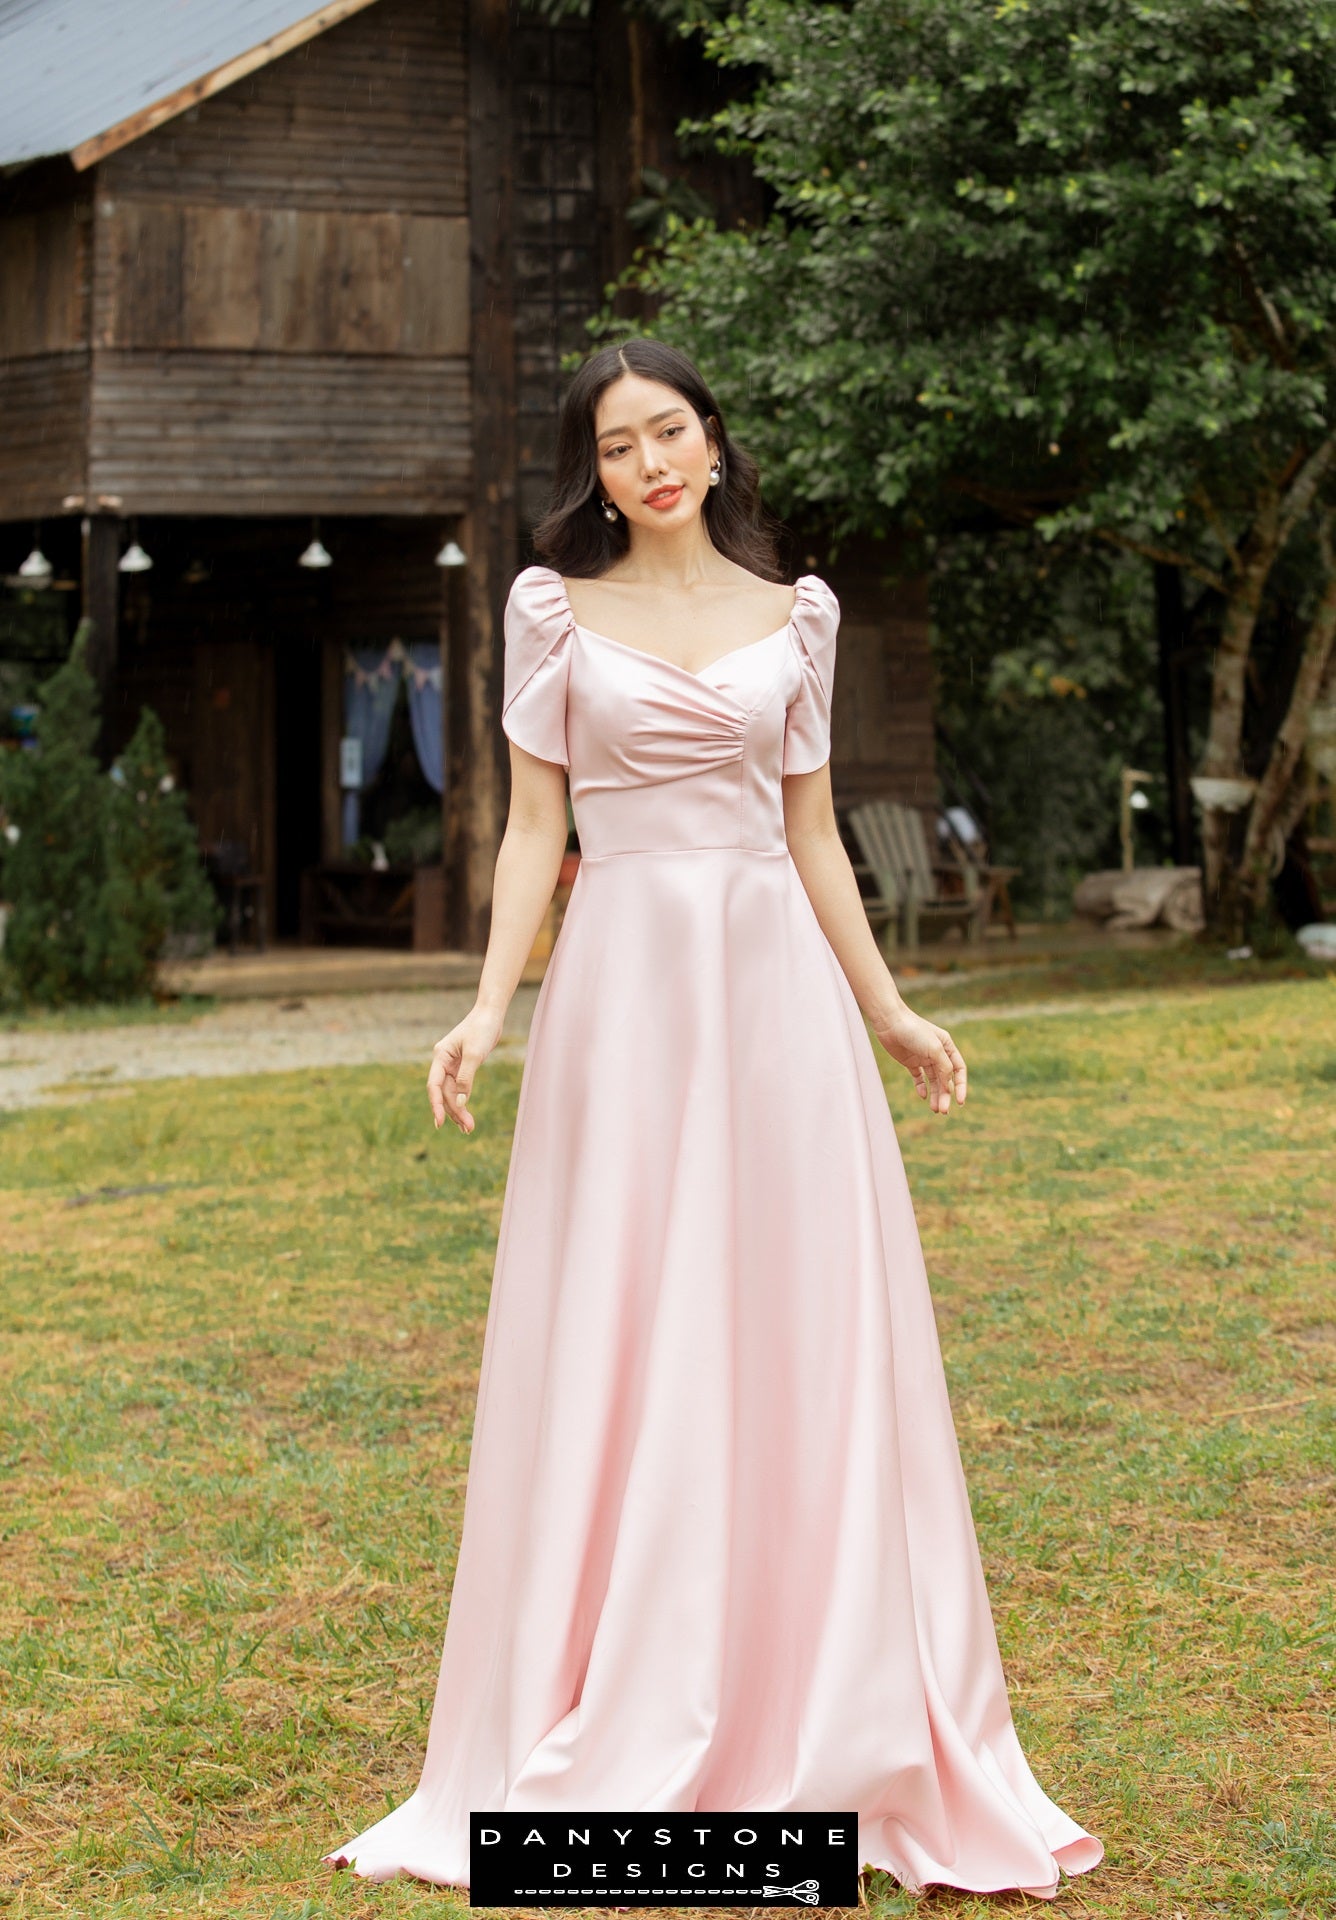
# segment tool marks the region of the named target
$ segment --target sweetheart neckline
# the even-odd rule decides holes
[[[589,628],[573,620],[573,625],[578,632],[618,649],[674,671],[682,673],[695,680],[702,680],[714,668],[723,662],[787,634],[792,624],[791,618],[783,627],[721,655],[696,672],[645,649],[636,648]]]
[[[553,573],[559,584],[562,597],[573,627],[578,631],[627,653],[635,655],[699,681],[715,667],[734,656],[751,650],[789,633],[793,625],[800,598],[798,587],[799,583],[795,583],[793,604],[788,618],[782,626],[763,636],[718,656],[699,671],[694,671],[645,649],[636,648],[585,626],[576,620],[564,580],[554,568]]]

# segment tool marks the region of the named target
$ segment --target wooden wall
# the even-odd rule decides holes
[[[57,515],[66,494],[84,490],[89,359],[86,351],[75,350],[63,353],[26,356],[0,362],[0,516],[13,519]]]
[[[111,155],[97,167],[88,487],[121,497],[124,512],[459,512],[468,502],[470,443],[465,17],[463,0],[383,0]]]
[[[0,216],[0,357],[12,358],[59,353],[88,344],[88,248],[89,204],[87,196],[30,208],[21,206]]]
[[[54,515],[67,493],[83,491],[89,379],[89,322],[91,275],[91,190],[64,161],[43,163],[0,185],[0,513],[8,517]]]
[[[512,27],[512,101],[514,161],[514,231],[512,249],[514,284],[515,386],[519,429],[517,494],[520,529],[527,529],[544,509],[551,484],[556,419],[565,379],[559,370],[562,354],[590,343],[582,322],[600,303],[602,280],[599,248],[596,54],[593,21],[572,17],[552,25],[519,10]]]
[[[825,576],[841,601],[841,616],[832,725],[832,785],[837,808],[843,809],[868,799],[888,798],[929,810],[938,802],[933,713],[933,680],[927,579],[921,575],[895,578],[896,550],[869,542],[843,549],[839,561],[805,568]]]

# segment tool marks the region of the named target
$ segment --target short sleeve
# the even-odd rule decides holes
[[[796,584],[796,595],[791,625],[802,669],[799,688],[786,713],[782,769],[784,775],[812,772],[828,762],[831,749],[831,712],[837,633],[840,617],[839,601],[830,587],[816,575],[804,575]]]
[[[574,621],[561,577],[555,570],[533,565],[515,576],[505,608],[502,724],[505,734],[525,751],[569,768],[566,734],[566,701]]]

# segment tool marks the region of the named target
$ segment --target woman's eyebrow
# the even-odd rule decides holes
[[[675,406],[664,410],[650,418],[647,424],[654,425],[674,414],[685,410],[680,406]],[[601,440],[614,435],[624,435],[633,430],[625,426],[607,428],[597,435],[597,439]]]

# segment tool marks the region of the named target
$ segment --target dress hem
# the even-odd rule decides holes
[[[1034,1898],[1053,1900],[1061,1893],[1063,1880],[1072,1880],[1098,1867],[1104,1859],[1104,1846],[1092,1835],[1062,1845],[1053,1856],[1057,1874],[1053,1881],[1042,1886],[1004,1881],[981,1887],[943,1873],[922,1882],[887,1860],[867,1859],[860,1864],[859,1877],[870,1871],[887,1872],[902,1890],[918,1895],[940,1885],[956,1891],[985,1895],[1020,1892]],[[471,1882],[454,1877],[439,1878],[398,1865],[387,1871],[361,1871],[356,1864],[356,1857],[338,1849],[321,1857],[321,1863],[335,1869],[346,1868],[369,1883],[382,1883],[398,1876],[467,1892]],[[1092,1846],[1097,1850],[1092,1858],[1066,1864],[1061,1855],[1083,1853]],[[633,1911],[632,1903],[613,1911]]]

